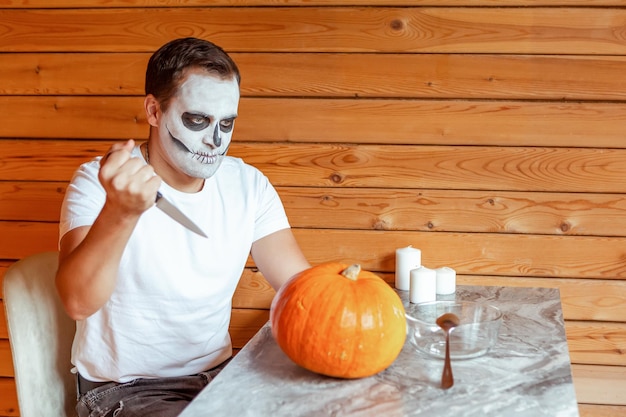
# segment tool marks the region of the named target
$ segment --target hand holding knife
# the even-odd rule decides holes
[[[190,219],[179,209],[163,196],[161,192],[157,191],[155,202],[157,207],[174,220],[188,229],[201,236],[207,238],[208,236]],[[126,151],[126,157],[114,164],[113,173],[108,173],[108,177],[112,176],[117,170],[131,158],[131,152],[134,146],[134,140],[130,140],[123,144],[114,144],[110,149],[100,160],[101,171],[102,170],[110,155],[119,151]],[[146,152],[146,162],[150,163]]]

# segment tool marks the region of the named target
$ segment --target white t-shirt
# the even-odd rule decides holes
[[[228,329],[231,311],[231,300],[254,241],[290,226],[277,192],[261,172],[237,158],[226,157],[215,175],[206,180],[202,191],[192,194],[179,192],[162,182],[160,191],[207,234],[208,238],[201,237],[181,226],[155,206],[142,215],[129,241],[122,258],[115,290],[106,304],[90,317],[77,322],[77,330],[72,349],[72,362],[83,377],[93,381],[111,381],[126,382],[136,378],[164,377],[190,375],[212,368],[231,356],[232,350]],[[93,224],[105,201],[105,192],[98,180],[99,158],[79,167],[68,187],[62,209],[60,225],[60,237],[73,228]],[[132,155],[143,158],[137,146]]]

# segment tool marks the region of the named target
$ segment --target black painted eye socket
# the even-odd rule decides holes
[[[200,114],[189,113],[185,112],[181,117],[182,123],[183,121],[184,126],[193,131],[200,131],[207,128],[210,124],[210,119],[204,115]]]
[[[234,126],[234,119],[226,119],[228,120],[224,120],[220,121],[220,130],[225,133],[231,132]]]

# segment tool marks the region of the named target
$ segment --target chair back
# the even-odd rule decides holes
[[[46,417],[73,416],[76,402],[75,378],[71,371],[71,347],[76,327],[75,322],[65,313],[57,293],[54,282],[58,263],[58,252],[44,252],[27,257],[12,265],[4,276],[4,301],[15,374],[15,380],[21,417]]]

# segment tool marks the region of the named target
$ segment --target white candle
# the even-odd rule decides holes
[[[396,249],[395,279],[395,287],[399,290],[408,291],[410,288],[410,271],[421,266],[421,252],[419,249],[409,246],[405,248]]]
[[[436,300],[436,271],[423,266],[410,271],[410,287],[409,298],[411,303],[416,303],[434,301]]]
[[[447,267],[441,267],[436,270],[436,293],[442,295],[451,294],[455,293],[456,289],[456,272],[454,269]]]

